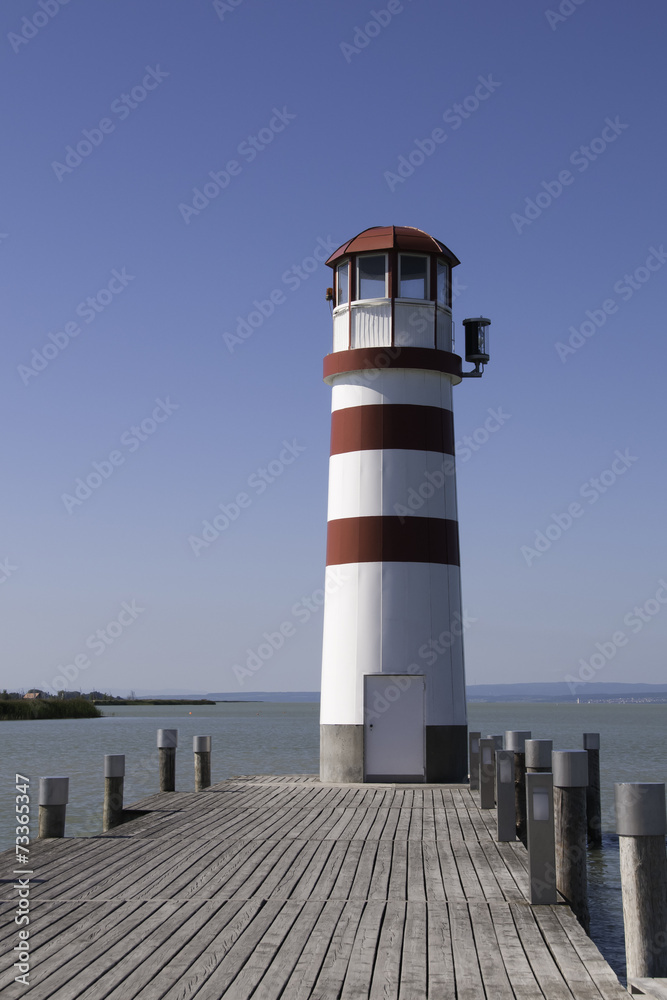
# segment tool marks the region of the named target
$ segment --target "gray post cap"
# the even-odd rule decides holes
[[[39,782],[39,794],[38,803],[40,806],[63,805],[68,804],[69,777],[40,777]]]
[[[587,787],[589,782],[588,765],[588,756],[586,750],[555,750],[552,754],[553,783],[555,787],[565,788],[572,787]]]
[[[525,758],[526,767],[531,768],[541,768],[550,770],[552,765],[552,756],[553,744],[552,740],[546,739],[527,739],[525,743]]]
[[[600,733],[583,733],[583,748],[586,750],[600,750]]]
[[[615,783],[615,797],[616,831],[619,836],[666,836],[667,826],[664,783]]]
[[[211,735],[205,736],[193,736],[193,750],[195,753],[202,752],[211,752]]]
[[[510,750],[516,753],[525,753],[525,741],[531,738],[531,731],[505,731],[505,749]]]
[[[157,744],[158,748],[173,748],[177,747],[178,741],[178,730],[174,729],[159,729],[157,732]]]
[[[104,756],[104,774],[105,778],[110,777],[125,777],[125,754],[108,754]]]

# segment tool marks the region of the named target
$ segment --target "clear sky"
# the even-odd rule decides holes
[[[7,0],[2,7],[3,176],[0,242],[4,342],[0,601],[3,687],[59,686],[64,667],[74,689],[239,691],[234,670],[287,621],[294,631],[246,683],[246,690],[312,690],[319,686],[322,616],[318,602],[324,574],[330,390],[322,381],[322,358],[331,348],[331,318],[324,294],[332,274],[317,258],[370,225],[419,226],[447,244],[460,259],[454,316],[490,316],[491,361],[482,380],[464,381],[455,391],[461,545],[468,682],[560,681],[569,677],[607,681],[665,682],[667,551],[665,537],[665,288],[666,284],[664,6],[656,0],[535,3],[317,0],[141,0]]]

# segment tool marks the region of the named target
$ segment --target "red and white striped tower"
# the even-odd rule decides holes
[[[461,358],[452,352],[451,269],[460,262],[447,247],[424,232],[411,227],[378,227],[366,230],[339,248],[326,262],[334,269],[333,352],[324,359],[324,380],[333,387],[321,705],[321,778],[326,781],[419,780],[457,783],[467,776],[467,731],[451,386],[461,381]]]

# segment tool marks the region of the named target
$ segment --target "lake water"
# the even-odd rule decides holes
[[[109,753],[126,754],[125,804],[130,804],[158,790],[157,728],[178,728],[180,746],[177,755],[177,791],[194,788],[192,735],[212,735],[212,781],[242,774],[317,773],[319,765],[319,705],[304,703],[220,703],[214,706],[119,706],[106,712],[103,719],[0,722],[0,851],[14,843],[13,786],[16,771],[31,778],[36,821],[36,793],[40,775],[69,775],[70,797],[67,812],[67,836],[83,836],[100,833],[103,792],[103,756]],[[619,976],[625,973],[617,839],[614,835],[613,788],[614,781],[667,781],[667,705],[637,704],[624,705],[526,704],[472,703],[469,707],[469,727],[485,735],[510,729],[531,730],[534,738],[551,738],[556,749],[582,748],[582,732],[601,733],[601,776],[604,841],[602,850],[589,851],[591,935]]]

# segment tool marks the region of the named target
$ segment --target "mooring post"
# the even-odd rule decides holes
[[[477,790],[479,787],[479,743],[481,736],[481,732],[469,732],[469,784],[470,790]]]
[[[103,812],[103,831],[107,831],[122,822],[124,778],[125,772],[125,754],[109,754],[104,756],[104,776],[105,780]]]
[[[552,764],[552,756],[553,744],[551,740],[543,739],[527,739],[525,745],[525,755],[526,771],[529,773],[540,773],[551,772]]]
[[[582,926],[589,932],[589,916],[587,892],[587,837],[586,814],[586,791],[588,784],[588,759],[586,750],[557,750],[552,753],[553,768],[557,887],[570,905]]]
[[[620,862],[628,981],[633,977],[649,978],[667,978],[667,856],[665,848],[665,837],[667,830],[664,783],[615,783],[616,831],[619,837]]]
[[[509,749],[496,751],[496,793],[497,815],[497,841],[514,841],[516,837],[515,788],[515,756],[513,751]]]
[[[504,749],[504,738],[503,734],[497,734],[495,735],[487,735],[486,739],[492,739],[494,742],[494,746],[496,750],[500,750]]]
[[[157,733],[157,744],[159,751],[159,772],[160,792],[175,792],[175,756],[178,739],[178,729],[159,729]]]
[[[531,731],[505,731],[505,748],[513,752],[514,756],[515,819],[516,835],[526,847],[527,843],[526,808],[526,795],[525,776],[526,772],[525,749],[526,740],[531,739]]]
[[[195,777],[195,791],[200,791],[211,786],[211,735],[208,736],[193,736],[193,742]]]
[[[553,795],[553,776],[551,772],[540,771],[526,773],[527,813],[527,833],[530,900],[531,904],[553,904],[557,902]]]
[[[60,838],[64,837],[69,787],[69,777],[40,777],[39,782],[38,809],[38,839],[57,837]]]
[[[479,740],[479,779],[480,809],[492,809],[495,804],[495,745],[493,737]]]
[[[598,847],[602,844],[601,821],[600,776],[600,733],[583,733],[583,746],[588,756],[588,782],[586,799],[587,815],[587,833],[589,845]]]

